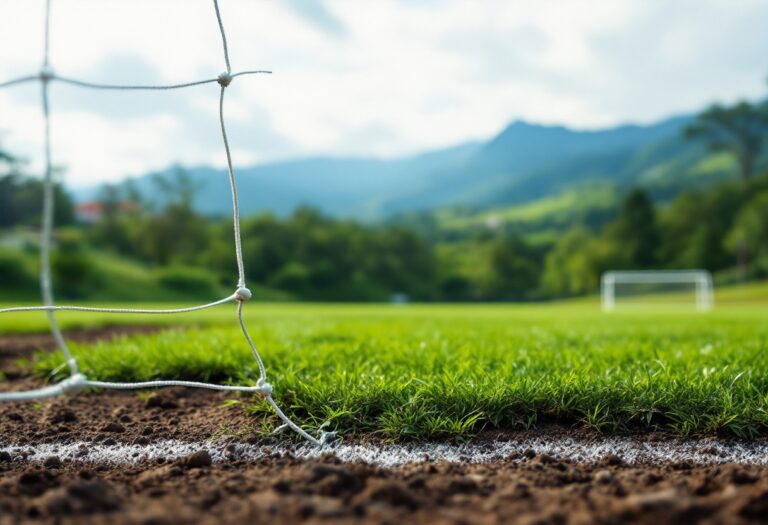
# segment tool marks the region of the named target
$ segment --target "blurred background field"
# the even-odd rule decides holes
[[[606,315],[600,311],[600,298],[594,295],[557,301],[512,304],[504,303],[464,304],[438,303],[430,305],[425,303],[408,304],[332,303],[292,302],[250,303],[246,311],[246,318],[258,324],[283,315],[300,318],[326,315],[358,317],[374,312],[381,316],[410,317],[419,318],[425,311],[431,315],[461,316],[476,309],[482,315],[507,316],[513,321],[532,317],[551,318],[570,317],[598,320],[602,323],[630,323],[634,315],[651,319],[663,312],[685,320],[730,319],[742,317],[759,320],[768,314],[768,282],[745,284],[719,288],[716,293],[716,312],[695,312],[691,291],[670,292],[629,296],[619,302],[615,312]],[[64,329],[78,329],[125,325],[141,325],[176,326],[193,325],[202,326],[230,323],[235,305],[181,314],[165,315],[137,315],[62,311],[55,315]],[[49,326],[44,312],[7,313],[0,317],[0,334],[29,333],[45,332]],[[131,303],[131,307],[165,309],[188,307],[195,304],[187,302],[162,302],[144,303]],[[0,308],[16,306],[33,306],[40,303],[23,301],[16,303],[0,303]],[[97,306],[122,307],[124,303],[99,302]],[[96,306],[95,302],[75,302],[71,304],[86,306]]]

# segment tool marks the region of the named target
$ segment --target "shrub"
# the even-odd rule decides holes
[[[37,278],[26,263],[25,259],[21,254],[5,252],[0,252],[0,288],[4,288],[18,290],[28,288],[33,288],[37,282]]]
[[[216,294],[218,290],[215,277],[207,271],[202,269],[180,266],[174,266],[165,268],[158,270],[156,278],[158,283],[165,288],[169,290],[185,294],[210,297]]]
[[[57,247],[60,252],[73,253],[83,250],[86,246],[86,238],[82,231],[75,228],[62,228],[56,232],[56,241]]]
[[[55,253],[52,259],[52,265],[53,281],[57,289],[63,296],[71,298],[85,298],[92,287],[98,283],[94,282],[96,278],[92,262],[84,252],[78,251],[74,252],[61,252]]]

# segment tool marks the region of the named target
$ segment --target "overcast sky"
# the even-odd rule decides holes
[[[647,123],[674,114],[694,111],[711,102],[761,97],[768,89],[768,1],[764,0],[306,0],[220,0],[234,70],[271,68],[273,75],[238,77],[229,88],[226,110],[235,161],[239,165],[318,154],[396,156],[492,136],[514,119],[592,129],[626,122]],[[223,165],[223,152],[217,126],[218,85],[213,84],[175,92],[93,92],[54,83],[52,92],[54,162],[67,166],[66,182],[79,186],[136,175],[174,163]],[[217,76],[225,67],[212,3],[206,0],[51,0],[51,63],[58,74],[97,82],[128,83],[175,83]],[[0,80],[37,73],[42,55],[43,0],[0,0]],[[38,84],[32,83],[0,91],[0,144],[30,160],[31,169],[39,169],[42,127]]]

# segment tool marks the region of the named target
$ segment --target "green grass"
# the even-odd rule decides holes
[[[414,305],[402,307],[378,305],[248,305],[246,318],[253,337],[262,351],[277,401],[302,424],[314,429],[324,424],[342,433],[375,434],[394,440],[420,440],[446,437],[467,438],[484,429],[522,429],[544,422],[585,425],[607,432],[641,429],[669,430],[680,434],[719,433],[747,437],[768,434],[768,296],[766,286],[749,287],[749,302],[739,303],[732,292],[724,292],[725,305],[705,315],[680,307],[629,307],[609,315],[601,314],[594,300],[544,305]],[[104,380],[141,380],[171,378],[250,383],[258,376],[254,361],[236,324],[233,309],[224,307],[185,318],[206,325],[90,345],[72,345],[87,376]],[[237,398],[268,431],[278,422],[266,405],[249,396]],[[43,353],[33,364],[37,373],[49,375],[63,362],[56,353]]]

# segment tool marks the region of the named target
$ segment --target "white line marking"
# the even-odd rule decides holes
[[[590,440],[542,437],[474,444],[389,444],[343,445],[331,449],[304,445],[281,444],[273,446],[218,442],[186,442],[171,440],[160,441],[147,445],[116,444],[110,445],[82,442],[32,445],[0,445],[0,451],[9,452],[14,460],[38,463],[53,455],[76,462],[118,465],[134,464],[161,459],[171,461],[201,450],[208,450],[215,462],[224,462],[234,459],[252,461],[276,455],[289,455],[302,459],[312,459],[331,452],[344,462],[360,461],[383,467],[393,467],[427,461],[485,463],[508,460],[522,461],[524,452],[532,450],[537,454],[547,454],[556,458],[588,463],[599,461],[610,454],[617,454],[627,464],[656,464],[677,461],[686,461],[697,464],[739,463],[768,466],[768,442],[762,441],[751,442],[696,440],[672,440],[656,442],[643,442],[623,437],[609,437]]]

